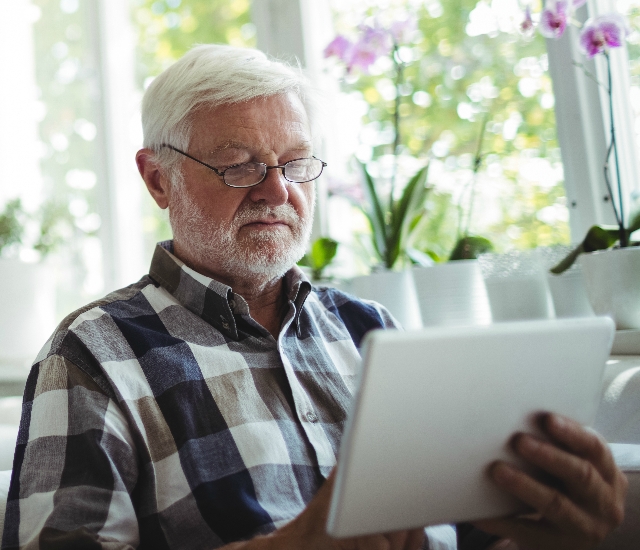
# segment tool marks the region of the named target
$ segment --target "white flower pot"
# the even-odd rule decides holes
[[[406,271],[382,271],[365,276],[357,277],[351,280],[350,291],[359,298],[373,300],[385,306],[394,317],[406,330],[422,328],[422,324],[419,305],[411,269]]]
[[[616,324],[617,329],[640,329],[640,247],[630,247],[626,248],[604,250],[580,255],[579,260],[584,273],[588,296],[594,311],[598,315],[606,315],[612,317]]]
[[[491,314],[486,290],[477,260],[458,260],[426,267],[414,268],[413,273],[422,318],[423,326],[481,325],[491,323]]]
[[[587,294],[584,276],[581,269],[571,269],[561,274],[557,275],[552,273],[547,273],[547,280],[553,301],[555,313],[556,317],[578,317],[593,316],[594,314]]]
[[[491,308],[492,320],[496,322],[533,319],[547,319],[553,317],[553,307],[547,286],[543,277],[523,275],[485,280]]]
[[[513,251],[503,254],[482,254],[479,259],[489,300],[493,322],[533,319],[545,319],[554,317],[554,309],[545,274],[539,260],[537,250]]]
[[[53,272],[43,265],[22,262],[18,260],[0,259],[0,286],[2,298],[0,300],[0,366],[19,368],[31,363],[55,327],[55,284]]]

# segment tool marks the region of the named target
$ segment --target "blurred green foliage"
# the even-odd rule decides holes
[[[39,12],[39,18],[34,24],[34,38],[37,81],[41,111],[39,131],[41,143],[41,169],[44,180],[44,196],[55,197],[56,208],[70,208],[65,215],[72,213],[77,224],[74,236],[67,236],[69,247],[81,247],[80,240],[98,230],[100,223],[97,213],[99,179],[102,157],[98,135],[99,122],[97,112],[101,84],[98,76],[94,40],[88,22],[91,10],[96,8],[93,2],[62,2],[58,0],[32,0]]]
[[[20,242],[22,236],[23,228],[20,218],[22,211],[21,199],[13,199],[5,204],[4,210],[0,214],[0,254],[7,247],[13,244]]]
[[[368,199],[363,211],[369,222],[372,232],[372,244],[379,262],[388,270],[406,263],[407,250],[411,235],[424,213],[424,205],[428,190],[426,186],[426,181],[428,173],[428,165],[420,169],[407,183],[398,199],[393,198],[388,202],[380,198],[377,189],[376,183],[368,171],[366,166],[362,163],[361,167]]]
[[[0,214],[0,255],[18,257],[21,251],[32,248],[43,258],[63,244],[70,233],[70,229],[73,225],[73,218],[69,212],[66,204],[51,200],[45,201],[36,212],[25,212],[21,199],[17,198],[7,202]]]
[[[326,237],[322,237],[317,239],[312,243],[310,251],[297,263],[299,265],[311,268],[312,279],[316,281],[321,280],[324,275],[324,271],[330,264],[336,255],[338,249],[339,243],[333,239]]]
[[[185,53],[195,44],[212,43],[222,43],[238,46],[255,46],[255,28],[250,19],[250,0],[233,0],[232,2],[221,0],[132,0],[132,18],[138,32],[138,81],[142,86],[147,78],[157,75]]]
[[[570,239],[566,201],[562,180],[560,153],[555,130],[554,100],[544,39],[539,34],[526,38],[517,33],[517,22],[508,33],[495,28],[482,34],[470,24],[474,10],[491,10],[491,3],[483,0],[432,0],[417,2],[410,0],[387,2],[390,7],[386,12],[371,2],[363,0],[359,2],[361,20],[374,19],[384,24],[403,17],[417,17],[419,31],[413,44],[402,49],[403,59],[411,61],[405,70],[406,80],[400,110],[404,153],[421,158],[433,157],[429,181],[435,188],[427,199],[427,218],[436,214],[438,223],[428,220],[420,224],[412,245],[426,251],[448,251],[436,255],[446,259],[456,240],[455,229],[458,216],[458,202],[463,188],[471,178],[479,125],[487,118],[484,155],[488,155],[477,183],[477,194],[470,234],[480,234],[492,241],[498,250],[567,243]],[[342,83],[345,92],[358,96],[368,105],[363,121],[369,137],[370,158],[374,161],[392,153],[391,129],[394,104],[391,89],[391,68],[380,65],[369,75],[347,75]],[[357,21],[352,12],[335,0],[336,30],[348,35]],[[502,15],[495,11],[496,20]]]
[[[132,0],[132,20],[138,35],[136,77],[140,89],[144,88],[151,80],[183,55],[194,45],[206,43],[223,43],[238,46],[255,46],[255,28],[250,19],[250,0],[235,0],[231,2],[222,0]],[[160,211],[149,195],[145,192],[143,219],[146,247],[151,250],[156,242],[171,238],[172,234],[167,214]]]

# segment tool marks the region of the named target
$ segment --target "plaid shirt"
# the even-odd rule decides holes
[[[290,305],[277,340],[251,317],[246,301],[227,286],[191,270],[171,254],[171,241],[157,246],[148,277],[68,316],[41,351],[28,377],[1,548],[94,548],[207,549],[272,531],[299,515],[333,468],[360,359],[359,346],[366,331],[395,324],[387,312],[375,304],[356,300],[332,288],[313,288],[296,267],[284,276]]]

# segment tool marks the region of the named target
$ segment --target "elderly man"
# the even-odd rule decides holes
[[[256,51],[219,46],[199,46],[157,78],[148,89],[143,104],[144,148],[136,154],[140,173],[158,206],[169,211],[174,240],[157,245],[148,277],[68,316],[38,356],[27,384],[2,548],[66,548],[239,549],[456,548],[452,527],[391,533],[338,542],[324,532],[337,452],[358,363],[360,340],[369,329],[395,326],[385,309],[332,289],[312,287],[295,265],[307,246],[314,206],[314,183],[325,164],[314,156],[316,114],[308,85],[298,73]],[[549,472],[560,489],[548,486],[503,463],[491,470],[496,483],[531,506],[537,515],[488,521],[460,528],[458,537],[479,541],[474,547],[592,549],[622,518],[625,480],[601,439],[568,420],[549,416],[542,422],[550,442],[520,434],[513,447],[526,460]]]

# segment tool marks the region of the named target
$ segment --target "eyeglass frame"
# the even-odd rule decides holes
[[[280,168],[282,170],[282,174],[286,181],[293,183],[306,183],[318,179],[327,165],[328,164],[315,156],[298,158],[288,161],[282,165],[276,165],[270,166],[260,162],[250,162],[237,164],[227,167],[225,170],[221,171],[214,167],[169,144],[162,144],[161,147],[165,147],[181,154],[210,169],[222,179],[223,183],[229,187],[241,189],[254,187],[260,184],[266,179],[268,169]],[[265,167],[265,172],[261,180],[253,184],[244,186],[236,185],[232,185],[226,182],[224,175],[228,170],[244,165],[242,164],[258,164]],[[288,179],[285,174],[285,168],[287,164],[300,160],[304,160],[310,158],[320,161],[322,165],[320,172],[316,177],[302,182],[298,182]]]

